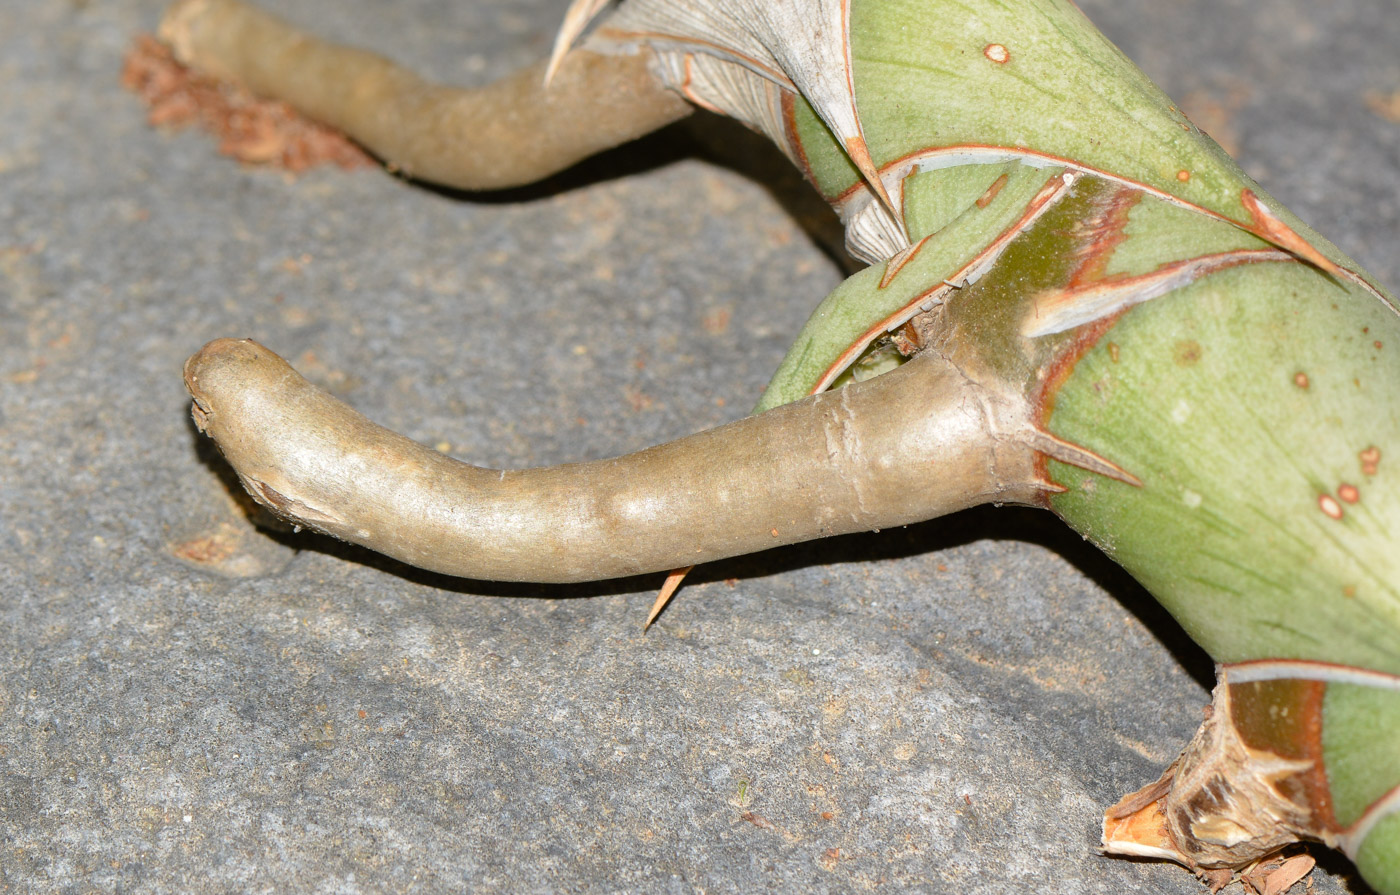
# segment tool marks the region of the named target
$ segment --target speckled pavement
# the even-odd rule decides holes
[[[438,578],[314,536],[254,529],[233,495],[228,470],[191,425],[179,370],[185,357],[214,336],[255,336],[375,420],[483,466],[522,466],[609,456],[733,419],[748,411],[808,311],[841,277],[832,222],[778,155],[738,128],[698,118],[535,188],[474,198],[406,184],[378,171],[320,170],[295,178],[226,161],[202,135],[153,131],[117,76],[128,42],[159,19],[159,0],[0,0],[0,892],[657,892],[1202,893],[1182,869],[1097,855],[1100,808],[1157,776],[1198,724],[1210,663],[1128,577],[1043,512],[986,509],[906,529],[785,549],[702,567],[649,635],[639,630],[660,576],[567,587],[505,585]],[[1088,13],[1278,196],[1392,286],[1400,283],[1400,19],[1389,0],[1079,0]],[[464,83],[501,75],[546,53],[563,0],[288,0],[285,15]],[[1317,892],[1364,892],[1341,859],[1324,857]]]

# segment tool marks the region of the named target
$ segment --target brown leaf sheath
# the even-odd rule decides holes
[[[487,470],[454,460],[377,425],[297,374],[284,360],[252,340],[221,339],[210,343],[186,363],[185,374],[199,428],[214,438],[252,496],[289,520],[433,571],[479,579],[570,582],[665,570],[815,538],[911,523],[986,502],[1038,503],[1040,493],[1023,402],[999,399],[931,351],[886,375],[616,459],[515,471]]]
[[[507,188],[537,181],[598,152],[632,140],[689,114],[693,108],[659,81],[648,69],[648,54],[607,56],[575,49],[563,60],[548,89],[543,88],[544,62],[483,88],[467,89],[434,85],[377,54],[324,42],[263,11],[234,0],[184,0],[169,9],[158,32],[181,62],[205,73],[244,85],[262,96],[285,101],[310,118],[339,129],[408,176],[458,188],[476,190]]]

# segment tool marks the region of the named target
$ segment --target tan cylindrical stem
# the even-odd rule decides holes
[[[209,344],[187,362],[185,372],[198,426],[214,438],[252,496],[287,519],[436,572],[483,579],[558,582],[590,580],[670,569],[824,536],[907,524],[987,501],[1035,503],[1038,492],[1032,452],[1005,431],[1007,421],[987,418],[994,403],[970,392],[970,381],[940,359],[924,355],[883,376],[617,459],[504,472],[469,466],[384,429],[301,377],[279,357],[251,340],[222,339]]]
[[[436,86],[377,54],[324,42],[257,8],[232,0],[183,0],[168,11],[159,32],[180,61],[200,71],[241,84],[262,96],[283,100],[308,117],[337,128],[407,175],[458,189],[481,190],[518,186],[549,176],[594,153],[628,142],[689,114],[691,107],[650,73],[647,54],[611,56],[580,50],[569,53],[547,89],[543,86],[544,62],[481,89]]]

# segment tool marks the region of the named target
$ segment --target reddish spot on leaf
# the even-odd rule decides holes
[[[1310,385],[1310,380],[1306,373],[1299,371],[1301,372],[1296,373],[1293,379],[1295,385],[1302,389],[1308,389]]]
[[[1355,504],[1359,502],[1360,496],[1359,491],[1354,485],[1344,483],[1338,487],[1338,497],[1343,501],[1349,504]]]
[[[1327,494],[1319,495],[1318,503],[1321,510],[1329,517],[1335,520],[1341,520],[1344,515],[1344,511],[1340,504],[1331,496]]]
[[[984,49],[984,56],[991,61],[998,64],[1004,64],[1010,60],[1010,54],[1006,47],[997,43],[990,43]]]
[[[1008,181],[1009,177],[1007,174],[1003,174],[995,180],[975,203],[978,208],[986,208],[995,198]]]
[[[1363,474],[1370,476],[1376,475],[1381,457],[1381,451],[1375,446],[1371,446],[1360,452],[1359,457]]]

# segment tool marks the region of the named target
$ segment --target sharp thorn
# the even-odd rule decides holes
[[[647,631],[674,595],[685,578],[694,567],[693,565],[669,572],[650,610],[642,631]]]

